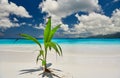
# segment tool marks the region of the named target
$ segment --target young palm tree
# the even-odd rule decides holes
[[[48,23],[47,21],[46,26],[44,30],[44,47],[43,49],[39,41],[35,38],[27,34],[20,34],[20,36],[24,38],[32,41],[36,43],[39,47],[40,48],[39,53],[37,57],[36,62],[38,62],[40,60],[44,69],[44,73],[45,72],[51,73],[51,72],[47,67],[47,56],[48,50],[54,49],[56,53],[60,56],[62,55],[62,50],[60,46],[61,45],[59,45],[56,43],[52,41],[52,39],[56,31],[60,28],[61,24],[58,25],[52,29],[51,28],[51,18],[48,18]]]

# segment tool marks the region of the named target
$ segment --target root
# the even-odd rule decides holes
[[[51,78],[57,77],[58,78],[63,78],[53,73],[52,72],[50,69],[45,69],[44,72],[39,74],[40,75],[42,75],[42,78],[46,77]]]
[[[50,73],[52,72],[48,69],[45,69],[44,72]]]

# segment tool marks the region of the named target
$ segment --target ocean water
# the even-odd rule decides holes
[[[93,44],[91,45],[95,44],[99,44],[100,45],[101,44],[108,45],[112,44],[110,45],[120,45],[120,39],[53,39],[52,41],[56,42],[60,44],[86,44],[88,45],[91,44],[89,45]],[[20,39],[16,41],[16,39],[0,39],[0,45],[3,44],[35,44],[35,43],[29,40],[24,39]],[[43,40],[43,39],[39,39],[39,41],[42,45],[44,41]]]

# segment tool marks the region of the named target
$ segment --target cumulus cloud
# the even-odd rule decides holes
[[[0,6],[3,6],[1,7],[0,8],[0,28],[8,28],[16,26],[20,26],[16,23],[11,22],[10,18],[9,20],[9,15],[12,14],[14,14],[20,17],[22,17],[31,18],[31,17],[27,11],[26,11],[24,7],[20,6],[15,5],[17,4],[11,3],[13,2],[8,3],[8,0],[0,0]],[[17,21],[17,19],[13,19],[16,21]]]
[[[48,16],[52,16],[52,20],[55,26],[57,24],[62,24],[62,28],[61,29],[65,31],[63,33],[62,31],[62,36],[65,37],[85,37],[99,35],[103,35],[110,34],[118,32],[120,32],[120,10],[118,9],[116,9],[113,13],[111,17],[106,16],[100,13],[98,13],[102,11],[100,5],[98,4],[98,0],[56,0],[58,1],[52,0],[46,0],[42,2],[39,6],[40,9],[41,7],[42,12],[44,12],[48,13]],[[76,12],[86,12],[89,14],[87,15],[81,15],[81,16],[77,14],[75,15],[78,19],[79,23],[74,25],[72,28],[68,28],[70,27],[66,24],[63,24],[62,20],[61,22],[61,19],[66,17],[74,13],[78,13]],[[118,1],[120,0],[116,0],[114,1]]]
[[[61,17],[66,17],[66,16],[74,13],[75,12],[83,11],[86,12],[99,11],[100,10],[100,6],[98,4],[98,0],[57,0],[59,1],[51,0],[45,0],[47,1],[43,1],[39,6],[41,9],[42,7],[42,12],[46,12],[50,14],[48,15],[53,15]]]
[[[98,4],[98,0],[56,0],[58,1],[52,0],[47,0],[43,1],[41,4],[40,2],[39,8],[43,10],[41,11],[44,12],[48,13],[48,16],[52,16],[52,20],[54,24],[53,26],[55,26],[57,24],[62,24],[61,29],[65,30],[63,31],[68,31],[68,29],[69,29],[67,24],[63,24],[61,20],[61,18],[65,18],[65,17],[74,13],[82,11],[80,12],[87,12],[100,11],[101,9],[101,8]]]
[[[85,37],[99,35],[103,35],[110,34],[118,32],[120,32],[120,10],[118,9],[117,9],[113,12],[112,17],[108,17],[104,15],[100,14],[94,12],[89,14],[90,15],[83,15],[79,16],[77,13],[76,16],[80,22],[81,23],[76,24],[74,27],[69,30],[70,31],[65,33],[71,35],[73,34],[73,37]]]
[[[111,20],[112,20],[112,21],[115,26],[116,27],[120,27],[120,9],[117,9],[113,12]]]

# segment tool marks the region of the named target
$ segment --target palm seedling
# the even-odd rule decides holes
[[[35,38],[27,34],[20,34],[20,36],[24,38],[32,41],[36,43],[39,47],[40,48],[39,53],[36,60],[37,63],[40,59],[43,69],[44,69],[43,72],[51,73],[52,72],[48,69],[47,64],[47,55],[48,51],[51,51],[49,50],[54,49],[56,53],[60,56],[62,55],[62,50],[60,46],[61,45],[59,45],[56,43],[52,41],[52,39],[56,31],[60,28],[61,24],[60,24],[53,28],[51,26],[51,18],[48,18],[48,20],[46,24],[46,26],[44,30],[44,39],[43,37],[44,41],[44,48],[42,47],[39,41]]]

